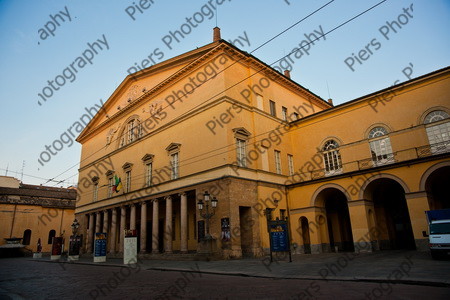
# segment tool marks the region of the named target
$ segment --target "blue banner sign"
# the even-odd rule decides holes
[[[95,238],[95,249],[94,256],[96,257],[100,257],[105,256],[106,258],[106,243],[107,245],[106,233],[96,233]]]
[[[280,252],[289,251],[288,234],[287,229],[287,225],[285,224],[271,224],[270,227],[270,234],[272,251],[275,252]]]

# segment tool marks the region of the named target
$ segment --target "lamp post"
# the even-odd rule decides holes
[[[77,236],[77,232],[79,228],[80,225],[77,219],[75,219],[71,225],[73,236]]]
[[[201,198],[197,203],[200,214],[205,220],[206,226],[206,234],[204,239],[207,240],[212,240],[212,236],[211,236],[209,231],[210,225],[210,220],[215,214],[215,208],[217,207],[218,201],[216,197],[210,198],[210,195],[206,190],[204,194],[203,201]],[[212,209],[211,213],[210,211],[210,204],[212,208]]]
[[[80,225],[77,219],[75,219],[71,225],[72,233],[73,234],[69,239],[69,247],[68,260],[70,261],[77,260],[79,259],[79,255],[81,244],[81,237],[78,237],[77,233],[80,226]]]

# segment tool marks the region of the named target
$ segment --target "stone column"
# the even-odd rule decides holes
[[[92,213],[88,215],[89,219],[89,225],[87,243],[87,251],[88,253],[92,253],[93,251],[93,244],[94,220],[94,214]]]
[[[365,199],[362,199],[354,201],[349,201],[348,206],[351,224],[352,234],[354,243],[355,253],[364,252],[371,252],[378,248],[377,237],[377,232],[381,230],[373,227],[375,227],[374,221],[375,217],[375,212],[373,202]]]
[[[135,230],[136,228],[136,206],[135,204],[131,204],[130,215],[130,230]]]
[[[117,215],[117,209],[113,207],[112,212],[111,233],[110,234],[111,239],[110,246],[110,253],[114,254],[116,251],[116,241]]]
[[[188,227],[187,220],[187,197],[186,193],[182,193],[180,194],[181,198],[181,211],[180,215],[181,225],[181,242],[180,247],[181,253],[186,253],[188,252],[187,233],[187,225]]]
[[[104,233],[108,233],[108,230],[109,214],[108,210],[105,210],[103,213],[103,227],[102,232]]]
[[[100,212],[97,212],[96,215],[96,220],[95,233],[101,232],[100,231]]]
[[[159,204],[157,199],[153,199],[153,207],[152,226],[152,253],[159,253]]]
[[[120,230],[120,235],[119,233],[120,241],[119,240],[120,247],[120,253],[123,253],[124,249],[124,243],[126,219],[126,208],[127,207],[123,206],[121,207],[121,211]]]
[[[165,247],[165,252],[168,253],[172,253],[172,229],[173,231],[172,224],[172,198],[169,196],[165,198],[166,202],[166,209],[165,230],[164,235]]]
[[[140,245],[140,253],[146,253],[147,232],[147,206],[145,201],[141,203],[141,216]]]
[[[424,237],[422,232],[428,230],[428,223],[425,212],[426,211],[430,210],[429,202],[428,200],[429,196],[426,191],[417,191],[419,192],[406,193],[405,196],[408,208],[408,212],[410,217],[411,224],[417,250],[422,251],[428,251],[429,248],[428,243],[428,238]]]

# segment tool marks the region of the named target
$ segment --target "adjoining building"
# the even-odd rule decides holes
[[[206,224],[197,207],[206,190],[219,201],[209,229],[213,239],[215,253],[224,258],[262,255],[270,249],[266,220],[266,208],[272,208],[271,216],[283,219],[289,216],[293,249],[296,253],[316,253],[330,251],[370,251],[380,249],[407,248],[425,249],[426,241],[421,232],[426,229],[425,209],[450,207],[449,194],[444,185],[450,178],[450,68],[446,68],[404,83],[337,106],[321,98],[292,80],[288,71],[281,74],[251,55],[220,39],[220,29],[214,28],[214,42],[127,76],[77,139],[82,145],[76,214],[85,237],[85,251],[92,253],[94,232],[106,232],[108,236],[108,251],[112,254],[122,254],[125,229],[137,230],[140,254],[201,252]]]
[[[51,252],[52,243],[53,237],[57,237],[61,236],[65,238],[65,249],[68,249],[69,237],[72,234],[71,225],[74,220],[75,205],[77,192],[75,188],[60,188],[44,186],[24,184],[19,180],[13,177],[5,176],[0,176],[0,234],[1,244],[6,244],[4,239],[21,238],[21,243],[28,251],[36,252],[39,238],[41,240],[42,252],[47,253]]]

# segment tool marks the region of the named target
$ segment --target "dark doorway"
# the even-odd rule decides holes
[[[305,217],[301,217],[300,220],[302,232],[302,236],[304,249],[304,253],[307,254],[311,254],[310,236],[309,229],[308,219]]]
[[[347,199],[343,193],[336,189],[327,189],[325,196],[325,208],[326,210],[331,252],[335,250],[337,246],[338,251],[354,251],[354,245]]]
[[[240,225],[241,245],[242,253],[243,257],[252,257],[253,255],[252,249],[253,243],[253,220],[251,214],[251,207],[246,207],[240,206],[239,209]]]
[[[153,238],[152,231],[153,233],[152,226],[152,221],[147,221],[147,225],[146,240],[146,251],[148,252],[152,252],[152,236]]]
[[[450,166],[446,166],[436,170],[427,178],[426,185],[426,191],[432,196],[429,199],[429,205],[431,210],[444,209],[450,209],[450,190],[447,185],[450,183]]]
[[[374,181],[366,188],[371,192],[374,205],[377,222],[377,228],[381,231],[379,243],[380,243],[380,250],[399,249],[415,249],[415,243],[408,209],[404,190],[401,185],[392,179],[383,178]]]
[[[164,250],[164,226],[165,224],[164,219],[160,219],[159,221],[158,230],[159,246],[159,251],[161,254]]]

